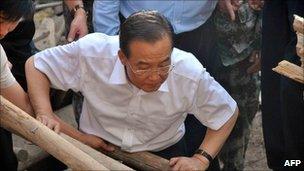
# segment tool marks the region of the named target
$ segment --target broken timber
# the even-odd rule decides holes
[[[282,60],[275,68],[271,69],[276,72],[294,80],[303,84],[304,84],[304,72],[302,67],[301,69],[301,67],[289,62],[285,60]]]
[[[29,115],[7,100],[4,97],[0,96],[0,100],[1,104],[0,109],[1,109],[0,120],[0,125],[6,129],[15,132],[36,144],[45,150],[56,158],[64,163],[69,167],[74,170],[109,170],[90,156],[73,145],[38,121],[33,118]]]
[[[303,18],[300,16],[294,15],[294,18],[293,27],[296,32],[297,36],[297,40],[296,49],[297,54],[300,58],[301,63],[301,67],[285,60],[282,61],[274,68],[272,70],[287,77],[303,84],[304,84],[304,18]]]

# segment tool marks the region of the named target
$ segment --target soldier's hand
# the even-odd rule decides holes
[[[209,161],[203,157],[199,158],[195,156],[191,157],[175,157],[170,159],[169,164],[171,168],[173,171],[184,170],[205,170],[207,169],[209,165]]]
[[[230,18],[233,22],[235,19],[235,10],[236,12],[239,8],[241,3],[240,4],[240,0],[219,0],[218,4],[220,9],[220,11],[227,13],[230,17]]]
[[[41,122],[41,123],[45,125],[52,130],[53,130],[57,133],[61,132],[60,131],[60,126],[59,122],[52,117],[51,116],[43,115],[37,115],[36,119]]]
[[[248,0],[248,3],[250,7],[254,10],[260,11],[262,8],[264,4],[264,0]]]
[[[114,151],[115,149],[114,145],[111,144],[96,136],[95,135],[87,134],[84,133],[81,138],[81,141],[87,145],[97,150],[101,151],[105,150],[106,151]]]
[[[260,71],[261,67],[261,55],[260,51],[254,50],[256,51],[253,51],[249,59],[249,62],[253,63],[252,64],[247,70],[247,74],[252,74],[257,72]]]

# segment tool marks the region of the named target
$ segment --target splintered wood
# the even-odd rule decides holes
[[[303,68],[300,67],[296,65],[285,60],[284,60],[280,62],[277,67],[273,68],[273,72],[274,71],[285,76],[303,84],[304,84],[304,73]]]
[[[297,36],[297,40],[296,49],[297,53],[300,58],[301,64],[301,66],[304,70],[304,18],[300,17],[301,16],[294,15],[294,18],[293,27],[296,32]]]
[[[293,27],[295,31],[300,33],[304,34],[304,25],[303,27],[304,22],[304,18],[297,15],[294,15],[294,18]]]
[[[279,63],[277,67],[273,68],[273,72],[274,71],[287,77],[303,84],[304,84],[304,18],[300,17],[301,16],[294,15],[294,18],[293,27],[296,32],[297,36],[297,40],[296,49],[297,54],[300,58],[301,63],[301,67],[299,66],[284,60]]]

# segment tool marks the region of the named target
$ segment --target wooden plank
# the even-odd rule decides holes
[[[64,163],[69,167],[74,170],[108,170],[108,169],[88,155],[67,141],[38,121],[33,118],[29,115],[7,100],[4,97],[0,96],[0,100],[1,104],[0,109],[1,109],[0,120],[0,126],[17,133],[22,136],[41,147],[56,158]]]
[[[277,67],[273,68],[272,70],[287,77],[303,84],[304,84],[304,72],[302,67],[301,69],[301,67],[289,62],[285,60],[284,60],[280,62]]]

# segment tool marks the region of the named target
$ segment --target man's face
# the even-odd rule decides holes
[[[130,54],[128,58],[127,58],[120,49],[119,56],[122,64],[126,66],[126,73],[130,82],[137,87],[147,92],[152,92],[158,90],[162,83],[167,79],[169,71],[170,71],[172,47],[171,42],[167,35],[163,37],[163,38],[153,43],[148,42],[141,40],[135,40],[131,42],[129,46]]]
[[[3,20],[0,14],[0,39],[3,39],[7,34],[15,29],[19,22],[19,21],[12,22]]]

